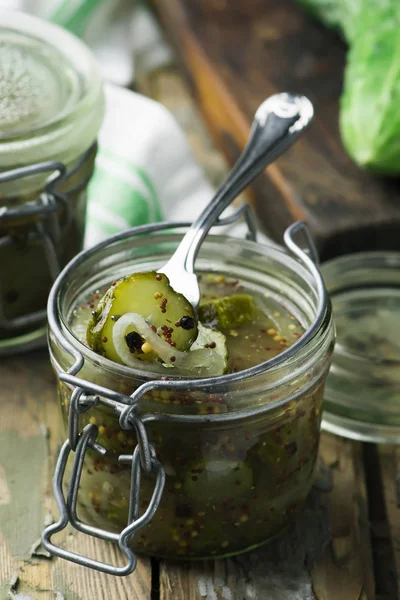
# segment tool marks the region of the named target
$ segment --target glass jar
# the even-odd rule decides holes
[[[61,267],[82,249],[85,217],[86,189],[93,170],[96,151],[96,139],[104,112],[101,80],[92,54],[82,42],[66,31],[52,24],[22,13],[0,10],[0,355],[27,349],[45,343],[46,304],[49,290]]]
[[[117,575],[129,573],[134,567],[133,551],[161,557],[193,559],[227,556],[253,548],[279,534],[300,510],[310,490],[318,446],[323,392],[334,342],[334,331],[331,310],[318,269],[288,233],[287,242],[299,259],[278,248],[211,234],[202,245],[196,264],[197,271],[237,277],[255,291],[277,295],[286,309],[300,321],[307,330],[300,339],[273,359],[243,371],[209,379],[168,378],[141,372],[110,361],[81,344],[69,329],[72,317],[89,293],[132,271],[151,271],[165,263],[182,238],[182,225],[159,224],[137,228],[114,237],[81,254],[66,267],[53,287],[49,301],[49,344],[52,364],[58,377],[59,398],[69,437],[60,455],[55,478],[55,492],[62,517],[58,523],[45,530],[44,543],[51,553]],[[119,543],[129,560],[125,568],[106,565],[56,547],[50,540],[51,535],[65,527],[69,520],[78,530]],[[63,498],[63,474],[69,481],[68,499]],[[67,459],[72,449],[75,455],[72,471]],[[296,223],[295,230],[305,227]]]
[[[327,288],[332,300],[338,339],[335,350],[325,392],[323,427],[331,432],[358,440],[380,443],[400,443],[400,252],[365,252],[340,257],[324,264],[322,270]]]

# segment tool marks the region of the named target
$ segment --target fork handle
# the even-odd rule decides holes
[[[286,150],[309,125],[313,116],[313,107],[310,101],[304,96],[282,93],[271,96],[261,104],[255,115],[247,145],[236,163],[210,202],[190,227],[175,252],[162,271],[172,273],[172,269],[183,270],[190,274],[194,274],[194,264],[201,244],[210,229],[214,225],[221,214],[245,187],[270,163]]]

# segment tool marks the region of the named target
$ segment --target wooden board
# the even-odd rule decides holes
[[[346,50],[341,41],[303,13],[291,0],[155,0],[151,0],[169,37],[173,42],[192,88],[216,141],[232,164],[246,141],[254,111],[265,97],[280,91],[294,91],[306,94],[315,105],[316,117],[309,132],[259,178],[254,187],[254,204],[262,222],[272,236],[280,242],[284,230],[293,220],[304,219],[308,222],[315,236],[323,260],[345,252],[380,248],[400,249],[400,186],[398,181],[378,179],[363,172],[348,158],[343,149],[338,130],[338,100],[341,89]]]
[[[396,591],[400,599],[399,587],[400,551],[400,446],[388,446],[379,447],[375,457],[380,467],[381,479],[375,482],[376,487],[381,490],[380,509],[375,520],[376,524],[373,533],[375,540],[375,555],[380,554],[381,570],[385,569],[385,586],[383,591],[387,596],[396,598]]]
[[[51,371],[47,351],[37,351],[18,358],[0,360],[0,583],[0,600],[108,600],[115,597],[124,600],[150,600],[151,588],[151,560],[144,558],[139,559],[138,569],[134,577],[118,578],[88,570],[63,560],[51,559],[40,545],[40,537],[45,523],[57,519],[57,510],[50,487],[50,479],[54,466],[54,459],[61,441],[61,414],[59,410],[54,376]],[[114,546],[70,532],[59,536],[54,540],[75,552],[80,552],[103,561],[122,564],[122,560]]]

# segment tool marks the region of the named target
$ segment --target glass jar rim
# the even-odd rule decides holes
[[[148,233],[157,233],[166,230],[190,227],[190,223],[174,222],[175,223],[163,222],[136,227],[125,231],[108,238],[91,248],[83,251],[74,258],[62,271],[51,289],[48,302],[48,318],[50,330],[55,336],[58,342],[83,366],[84,356],[97,362],[102,368],[127,376],[138,376],[149,381],[153,380],[157,373],[137,370],[126,366],[115,363],[104,357],[100,356],[84,345],[74,336],[61,317],[60,296],[64,283],[73,270],[100,251],[108,247],[130,238]],[[197,389],[201,389],[218,386],[249,379],[263,373],[268,369],[278,368],[288,360],[297,358],[301,350],[304,350],[323,328],[327,329],[332,317],[330,301],[326,293],[324,283],[317,266],[313,262],[293,241],[290,234],[284,237],[288,248],[296,254],[294,248],[298,248],[297,257],[303,256],[306,265],[301,265],[313,279],[319,291],[318,306],[314,320],[302,336],[291,346],[283,351],[279,355],[257,365],[238,372],[210,378],[173,377],[169,378],[169,382],[182,383],[182,387],[194,383]],[[221,239],[239,242],[253,251],[257,248],[259,253],[262,247],[268,249],[269,256],[280,257],[292,262],[294,267],[299,267],[299,261],[275,245],[257,244],[248,240],[243,240],[228,236],[218,236]],[[210,235],[214,240],[217,236]]]
[[[45,45],[47,50],[53,49],[61,54],[67,65],[75,71],[83,88],[78,98],[56,113],[52,118],[37,126],[8,136],[0,136],[0,168],[9,168],[51,160],[59,160],[65,163],[73,161],[92,145],[96,138],[104,115],[104,101],[101,77],[95,59],[90,50],[80,39],[61,27],[32,15],[12,10],[0,9],[0,32],[16,34],[27,40],[32,40]]]

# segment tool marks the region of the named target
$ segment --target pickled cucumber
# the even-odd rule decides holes
[[[196,497],[201,502],[215,502],[220,503],[229,498],[233,499],[237,499],[246,494],[253,484],[253,477],[251,469],[243,461],[224,459],[206,460],[202,458],[193,462],[189,467],[184,482],[184,489],[191,501],[196,502]]]
[[[96,352],[115,362],[122,363],[120,356],[117,352],[113,340],[113,329],[117,320],[126,313],[135,313],[142,316],[160,338],[171,345],[171,356],[175,347],[179,351],[187,351],[197,337],[197,320],[194,310],[186,298],[172,289],[167,278],[164,274],[153,272],[147,273],[136,273],[125,277],[113,283],[100,301],[88,324],[86,336],[88,345]],[[125,341],[132,356],[141,361],[159,361],[158,354],[145,341],[132,325],[125,333]]]
[[[198,310],[199,317],[200,321],[217,329],[226,329],[238,327],[252,320],[256,311],[256,307],[253,299],[248,295],[243,294],[224,297],[216,299],[201,305]]]
[[[287,464],[287,461],[298,452],[297,444],[292,433],[291,437],[286,440],[276,435],[274,436],[268,435],[262,440],[258,444],[255,449],[255,452],[258,456],[269,468],[273,472],[277,471],[278,473],[281,468],[280,463]]]

